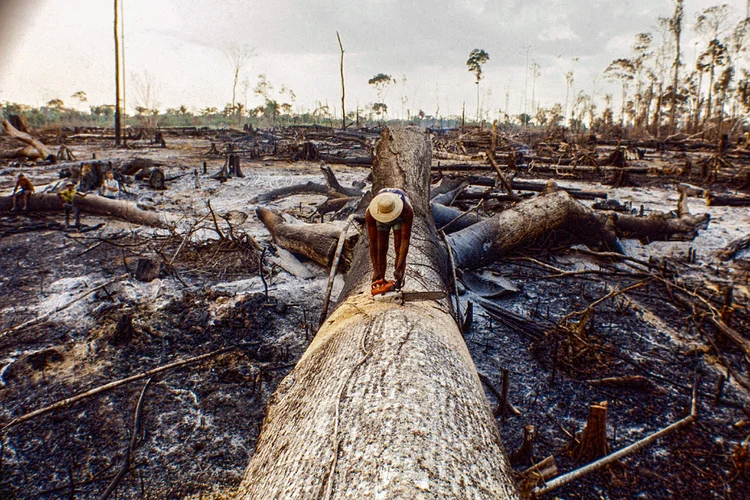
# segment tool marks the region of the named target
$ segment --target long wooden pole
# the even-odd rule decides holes
[[[118,25],[119,23],[119,0],[114,0],[114,30],[115,52],[116,93],[115,112],[115,146],[121,146],[121,124],[120,101],[120,58],[119,35]]]

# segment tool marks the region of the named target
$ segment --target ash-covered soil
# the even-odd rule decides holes
[[[117,488],[117,498],[220,498],[238,485],[252,453],[269,396],[304,351],[317,327],[328,271],[304,261],[313,278],[296,278],[280,267],[268,234],[253,213],[252,197],[268,190],[308,181],[323,182],[317,162],[243,161],[244,176],[222,183],[212,178],[224,161],[206,156],[211,141],[202,138],[172,139],[167,150],[136,144],[134,150],[112,149],[94,138],[70,147],[83,159],[96,155],[115,164],[138,155],[159,162],[172,179],[166,191],[154,191],[138,181],[124,187],[141,206],[167,212],[177,227],[177,234],[89,216],[82,219],[89,228],[104,222],[100,229],[79,233],[62,230],[63,215],[1,215],[0,224],[0,390],[0,427],[23,415],[100,386],[182,360],[226,349],[204,360],[143,377],[1,430],[0,498],[99,498],[124,465],[134,429],[136,433],[129,470]],[[473,325],[464,334],[492,406],[497,405],[503,368],[510,374],[509,400],[521,413],[496,416],[499,429],[510,454],[521,445],[524,425],[536,426],[535,462],[553,454],[562,473],[582,465],[572,451],[593,403],[608,401],[608,446],[618,450],[688,415],[693,385],[697,379],[698,420],[602,472],[592,474],[548,495],[552,498],[747,498],[750,461],[736,450],[748,436],[750,397],[731,375],[717,399],[717,386],[728,362],[739,376],[749,376],[743,352],[717,335],[703,316],[676,303],[664,282],[657,280],[597,304],[575,339],[559,327],[580,325],[581,316],[565,317],[614,291],[643,281],[653,274],[692,285],[720,307],[722,286],[729,282],[745,284],[735,289],[733,327],[748,337],[748,251],[720,269],[712,252],[750,230],[747,208],[706,207],[700,199],[690,199],[691,213],[711,213],[710,226],[693,242],[624,243],[628,256],[657,259],[655,267],[607,263],[562,247],[530,251],[490,266],[520,290],[501,297],[481,298],[476,290],[463,293],[462,306],[473,303]],[[655,178],[648,186],[610,189],[611,196],[649,211],[673,211],[677,197],[672,185]],[[303,220],[319,220],[314,208],[326,197],[308,195],[285,198],[271,204]],[[133,278],[138,259],[143,256],[169,262],[153,282],[141,282]],[[221,231],[249,235],[269,251],[221,241],[208,212],[209,199]],[[333,166],[343,186],[366,179],[369,169]],[[35,167],[30,174],[36,185],[57,182],[59,166]],[[7,164],[0,167],[0,187],[8,192],[20,167]],[[639,375],[638,383],[621,386],[603,385],[596,380]],[[607,186],[562,180],[561,184],[603,189]],[[201,171],[205,160],[208,171],[196,186],[192,171]],[[685,261],[689,247],[698,251],[695,262]],[[133,424],[140,400],[140,426]],[[183,236],[195,226],[183,246]]]

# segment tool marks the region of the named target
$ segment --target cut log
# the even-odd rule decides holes
[[[344,198],[330,198],[321,204],[317,206],[316,211],[319,214],[323,215],[330,212],[335,212],[342,209],[346,204],[358,199],[357,197],[346,197]]]
[[[161,190],[165,189],[165,184],[166,180],[165,175],[162,169],[158,168],[154,168],[149,175],[149,184],[152,188],[157,190]]]
[[[746,196],[731,195],[725,196],[717,195],[710,191],[706,190],[705,193],[705,201],[707,206],[736,206],[745,207],[750,206],[750,197]]]
[[[496,260],[512,251],[532,244],[543,236],[555,230],[564,230],[590,248],[621,252],[618,239],[635,238],[645,242],[671,240],[692,240],[697,234],[698,229],[705,227],[710,218],[708,214],[694,216],[688,213],[681,213],[677,218],[661,213],[653,213],[646,217],[640,217],[612,212],[596,213],[573,199],[568,193],[557,191],[555,184],[551,183],[546,194],[523,202],[490,218],[448,236],[448,241],[454,252],[457,268],[476,268]]]
[[[370,293],[371,268],[367,238],[360,239],[337,308],[325,322],[293,371],[282,381],[270,401],[258,441],[238,492],[241,499],[303,498],[447,498],[514,499],[518,496],[495,422],[475,368],[447,300],[411,302],[401,305],[374,301]],[[436,231],[429,211],[429,172],[431,145],[424,129],[385,129],[377,146],[373,190],[391,187],[405,189],[413,204],[415,217],[405,285],[412,291],[447,290],[449,270],[447,252]]]
[[[84,197],[76,197],[76,204],[83,213],[104,216],[109,216],[129,222],[154,227],[167,227],[167,222],[158,212],[146,211],[139,208],[133,203],[128,201],[111,199],[94,195],[89,195]],[[28,211],[55,211],[63,214],[63,202],[56,194],[33,194],[28,199]],[[11,211],[11,197],[0,197],[0,212]]]
[[[140,172],[145,169],[149,171],[155,167],[154,161],[146,158],[139,158],[137,157],[123,164],[119,169],[119,173],[123,175],[134,175]]]
[[[336,222],[321,224],[291,223],[285,222],[279,212],[265,207],[257,207],[256,212],[257,216],[271,234],[276,244],[287,250],[304,256],[321,265],[328,267],[333,259],[343,224]],[[347,238],[342,256],[341,271],[348,269],[351,260],[352,250],[359,234],[353,234]]]
[[[342,196],[336,193],[328,186],[310,181],[307,182],[284,187],[268,191],[268,192],[258,195],[251,200],[251,203],[264,203],[286,197],[299,194],[317,194],[326,195],[333,198]]]
[[[448,241],[453,250],[457,268],[477,268],[505,256],[510,251],[530,245],[551,231],[562,229],[580,238],[581,242],[593,248],[606,248],[612,251],[619,251],[619,243],[613,231],[588,208],[573,199],[568,193],[561,191],[554,191],[523,202],[490,218],[448,236]]]
[[[724,248],[717,252],[717,256],[723,261],[727,261],[733,259],[736,255],[738,253],[750,247],[750,234],[747,234],[728,243]]]
[[[3,120],[3,127],[8,135],[34,148],[38,152],[37,159],[47,159],[51,156],[54,160],[57,157],[42,143],[28,134],[18,130],[7,120]]]

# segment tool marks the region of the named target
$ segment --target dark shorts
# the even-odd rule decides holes
[[[402,226],[402,221],[403,223],[401,216],[392,221],[387,223],[376,221],[377,229],[378,231],[382,231],[387,232],[391,229],[396,230],[400,230]]]

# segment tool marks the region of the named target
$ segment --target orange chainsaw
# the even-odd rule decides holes
[[[372,295],[374,296],[383,294],[391,291],[396,289],[396,282],[392,280],[387,280],[382,279],[373,282],[371,286]]]

